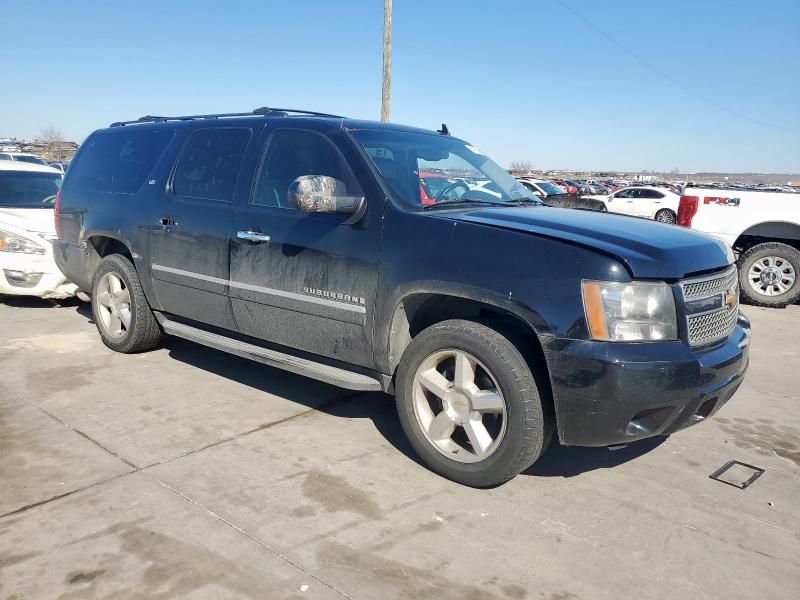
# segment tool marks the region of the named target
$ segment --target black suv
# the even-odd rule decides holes
[[[284,109],[259,109],[252,113],[143,118],[97,131],[79,148],[57,200],[55,257],[63,273],[91,295],[96,324],[105,345],[126,354],[154,347],[164,332],[353,390],[381,390],[395,394],[400,421],[415,451],[434,471],[469,486],[490,486],[508,480],[538,459],[555,432],[563,445],[605,446],[671,433],[709,417],[730,398],[741,383],[748,362],[749,322],[740,314],[733,254],[723,243],[693,231],[630,217],[548,207],[473,145],[441,132]],[[421,191],[420,176],[442,178],[433,199]]]

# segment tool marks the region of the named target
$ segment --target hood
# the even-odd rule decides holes
[[[540,206],[542,207],[483,209],[440,215],[445,218],[520,231],[575,243],[585,247],[593,248],[613,256],[625,265],[635,278],[678,279],[694,273],[723,268],[733,262],[733,253],[725,243],[712,237],[680,226],[664,224],[645,219],[612,214]]]
[[[47,238],[55,238],[54,210],[50,208],[18,209],[14,208],[0,208],[0,224],[6,223],[21,229],[39,234]]]

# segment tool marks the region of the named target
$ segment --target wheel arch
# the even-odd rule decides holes
[[[133,255],[128,245],[119,238],[106,234],[97,233],[86,237],[86,277],[89,282],[93,281],[95,273],[102,259],[111,254],[120,254],[127,257],[133,263]]]
[[[91,284],[102,259],[112,254],[120,254],[130,260],[138,274],[145,296],[153,309],[159,310],[160,306],[151,284],[149,266],[140,254],[133,250],[130,242],[111,232],[101,231],[86,236],[86,280]]]
[[[781,242],[800,250],[800,224],[784,221],[766,221],[751,226],[744,230],[737,238],[733,245],[735,249],[741,252],[755,245],[766,242]]]
[[[546,415],[554,421],[556,415],[549,370],[543,345],[540,336],[543,332],[538,331],[528,318],[514,311],[510,302],[503,304],[489,297],[478,298],[452,291],[426,291],[418,290],[405,295],[396,303],[391,315],[384,355],[392,378],[406,349],[416,335],[427,327],[449,319],[462,319],[473,320],[491,326],[507,337],[520,351],[528,363],[539,386]]]

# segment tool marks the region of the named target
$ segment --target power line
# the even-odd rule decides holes
[[[688,93],[716,108],[739,118],[762,126],[778,129],[786,129],[785,127],[755,119],[736,111],[721,105],[712,99],[697,91],[671,76],[641,56],[630,49],[595,25],[585,17],[561,0],[556,0],[556,2],[601,36],[647,67],[668,81],[679,87]]]

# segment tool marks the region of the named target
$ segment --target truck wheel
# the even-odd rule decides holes
[[[777,242],[768,242],[751,247],[740,255],[738,262],[741,296],[747,303],[758,306],[783,308],[800,300],[800,251],[789,245]]]
[[[115,351],[125,353],[133,353],[152,348],[158,344],[162,333],[145,297],[134,266],[126,257],[114,253],[102,259],[94,277],[92,289],[92,307],[95,323],[105,345]]]
[[[656,213],[655,218],[656,221],[670,224],[674,224],[676,221],[676,213],[669,209],[661,209]]]
[[[414,450],[433,471],[456,482],[473,487],[490,487],[511,479],[538,459],[545,448],[549,432],[536,383],[527,363],[515,345],[494,329],[472,321],[449,320],[429,327],[417,335],[408,346],[398,367],[396,383],[396,404],[401,424]]]

